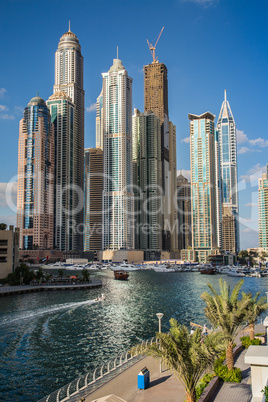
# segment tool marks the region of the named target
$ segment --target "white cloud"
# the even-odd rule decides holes
[[[10,114],[0,114],[0,119],[5,120],[14,120],[15,118],[15,116]]]
[[[0,112],[4,111],[8,111],[9,110],[7,106],[3,105],[0,105]]]
[[[181,174],[182,175],[188,179],[190,181],[191,174],[190,170],[189,170],[179,169],[181,170],[177,170],[177,176]]]
[[[262,175],[266,170],[266,165],[262,166],[259,163],[255,165],[250,169],[248,171],[245,175],[241,175],[240,178],[240,180],[244,180],[251,183],[252,186],[255,181],[257,186],[258,179],[262,177]]]
[[[237,144],[240,144],[248,141],[248,138],[246,134],[245,134],[243,130],[238,130],[237,128],[236,132],[237,138]]]
[[[96,110],[96,103],[92,104],[88,107],[86,109],[87,112],[92,112]]]
[[[239,154],[243,154],[250,151],[251,150],[247,147],[244,146],[240,148],[237,153]]]
[[[15,106],[14,108],[15,112],[23,113],[22,112],[24,111],[24,107],[20,106]]]
[[[180,0],[183,2],[190,2],[203,6],[207,7],[210,6],[214,5],[219,2],[217,1],[219,0]]]
[[[267,147],[268,145],[268,140],[262,139],[264,138],[259,137],[258,139],[250,140],[249,141],[250,144],[254,146],[258,146],[264,148],[262,147]]]
[[[251,150],[254,150],[260,152],[262,151],[258,150],[257,150],[253,148],[259,147],[261,148],[268,147],[268,140],[265,139],[260,137],[256,139],[249,139],[247,135],[243,130],[238,130],[237,128],[236,132],[237,136],[237,144],[247,143],[252,147],[250,148],[244,146],[239,149],[238,154],[242,154]]]
[[[189,137],[185,137],[185,138],[180,141],[188,144],[189,142],[190,144],[190,135]]]
[[[249,203],[245,204],[245,207],[257,207],[258,205],[259,204],[252,202],[254,203]]]
[[[7,94],[7,90],[4,88],[0,88],[0,97],[2,98],[5,94],[6,92]]]

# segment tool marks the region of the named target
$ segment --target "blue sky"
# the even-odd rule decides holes
[[[41,97],[46,100],[53,93],[54,75],[54,55],[60,38],[68,29],[68,21],[71,20],[71,29],[79,39],[84,57],[85,117],[85,147],[95,146],[95,101],[101,90],[102,82],[101,74],[109,69],[116,54],[116,46],[119,46],[119,56],[133,80],[133,105],[143,111],[143,66],[152,61],[146,40],[154,43],[163,25],[165,28],[157,46],[156,53],[160,62],[164,62],[168,69],[169,95],[169,117],[177,127],[177,168],[187,175],[190,167],[188,113],[200,114],[208,110],[218,117],[225,90],[232,109],[238,131],[238,162],[240,214],[241,220],[241,248],[258,246],[257,225],[257,182],[268,160],[267,156],[268,144],[267,126],[264,122],[268,108],[268,82],[267,78],[268,50],[267,40],[268,34],[267,16],[268,5],[265,1],[211,0],[167,0],[131,1],[125,0],[69,1],[0,0],[0,26],[1,48],[0,79],[0,128],[1,142],[0,183],[0,221],[15,223],[16,185],[9,185],[10,200],[6,200],[7,183],[15,181],[17,172],[17,151],[19,122],[23,115],[23,109],[38,90]]]

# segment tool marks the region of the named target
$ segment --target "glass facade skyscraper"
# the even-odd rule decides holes
[[[176,211],[175,213],[176,197],[176,127],[169,121],[168,100],[168,73],[166,65],[155,60],[151,64],[144,66],[144,112],[152,111],[160,119],[161,131],[161,153],[162,175],[163,208],[162,231],[162,249],[165,250],[177,249]]]
[[[266,166],[266,171],[259,180],[258,197],[258,211],[259,215],[258,219],[259,235],[259,247],[268,247],[268,163]]]
[[[162,192],[161,146],[161,132],[160,119],[152,112],[140,113],[138,109],[134,109],[134,114],[132,119],[133,139],[133,178],[135,201],[135,248],[145,250],[162,250],[162,203],[163,199]]]
[[[237,150],[236,127],[232,112],[225,92],[224,101],[223,101],[217,124],[217,129],[219,137],[220,165],[222,196],[222,248],[227,251],[237,253],[239,250],[239,231],[238,216],[239,212],[238,199],[237,174]]]
[[[89,148],[85,150],[85,188],[84,192],[85,196],[84,214],[85,212],[84,223],[84,251],[90,251],[102,250],[102,202],[103,180],[103,151],[99,148]]]
[[[23,118],[20,122],[18,153],[18,181],[17,204],[17,225],[20,229],[20,249],[31,250],[35,247],[42,249],[53,248],[54,190],[54,135],[51,123],[49,110],[44,100],[39,97],[33,97],[25,109]]]
[[[78,38],[70,30],[61,37],[55,56],[55,84],[53,88],[54,93],[61,91],[65,92],[70,98],[75,107],[74,112],[74,119],[77,123],[74,129],[74,142],[76,145],[73,156],[76,161],[74,168],[77,171],[74,173],[76,189],[76,196],[72,216],[76,221],[75,225],[78,227],[83,224],[83,216],[84,164],[84,102],[83,75],[83,57],[81,53],[81,47]],[[82,230],[76,230],[73,246],[75,250],[83,250],[83,237]]]
[[[75,112],[75,107],[70,98],[64,91],[57,91],[49,99],[47,103],[51,116],[51,120],[54,125],[55,147],[55,177],[54,208],[54,247],[62,251],[75,250],[76,246],[76,237],[75,232],[79,222],[77,218],[77,214],[73,214],[74,207],[78,202],[77,198],[78,196],[76,187],[79,181],[77,175],[78,171],[77,148],[77,143],[75,133],[77,133],[77,116]]]
[[[98,98],[97,97],[96,108],[96,148],[104,149],[103,148],[103,91],[101,91],[101,92]]]
[[[197,257],[200,262],[205,262],[208,256],[217,246],[217,221],[216,196],[215,157],[215,141],[214,122],[215,116],[209,112],[199,115],[189,114],[190,124],[190,159],[191,169],[192,221],[192,246],[196,253]]]
[[[103,249],[110,249],[114,250],[123,249],[134,249],[134,226],[132,221],[134,209],[134,205],[132,185],[133,181],[132,176],[132,81],[124,67],[121,60],[114,59],[113,64],[108,72],[102,74],[103,78],[103,135],[104,179],[103,204]]]

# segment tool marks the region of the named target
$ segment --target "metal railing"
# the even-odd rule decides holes
[[[38,401],[39,402],[61,402],[74,400],[77,401],[78,394],[81,397],[86,395],[120,373],[131,365],[143,358],[144,356],[140,354],[141,349],[145,349],[149,344],[151,345],[157,339],[154,337],[141,342],[138,346],[134,347],[129,350],[124,352],[113,359],[96,368],[93,372],[89,372],[85,375],[71,382]],[[75,395],[76,399],[72,399]]]

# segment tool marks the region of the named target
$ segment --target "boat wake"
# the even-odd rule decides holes
[[[95,304],[97,302],[94,300],[86,300],[88,301],[78,302],[66,303],[54,305],[47,307],[41,308],[27,312],[25,311],[18,314],[16,314],[15,318],[13,314],[12,317],[7,317],[3,320],[1,320],[0,324],[0,328],[1,326],[14,323],[18,321],[30,319],[47,314],[52,314],[62,310],[73,310],[79,307],[87,305]]]

